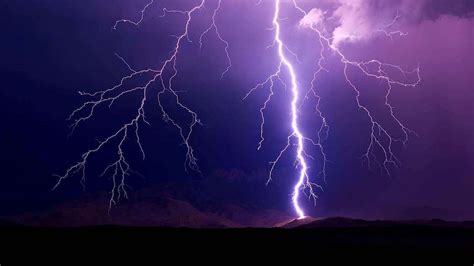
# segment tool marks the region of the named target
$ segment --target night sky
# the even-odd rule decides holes
[[[308,213],[315,217],[342,216],[369,218],[406,218],[406,213],[428,208],[444,219],[474,219],[474,122],[474,3],[468,0],[398,0],[390,1],[353,1],[365,8],[362,16],[354,21],[365,26],[390,22],[396,9],[404,15],[397,25],[409,35],[392,39],[369,33],[359,40],[343,42],[339,45],[349,57],[359,60],[375,58],[410,69],[420,66],[422,81],[416,88],[394,86],[391,99],[400,120],[419,135],[411,137],[406,149],[399,145],[395,148],[401,167],[391,169],[391,177],[374,168],[370,171],[360,158],[369,142],[369,125],[366,116],[357,109],[353,90],[344,82],[341,67],[335,58],[328,56],[326,63],[330,71],[318,78],[318,89],[322,98],[321,108],[331,128],[325,147],[329,161],[326,182],[316,179],[325,189],[317,192],[319,197],[316,208],[310,201],[302,201]],[[115,152],[110,149],[92,159],[84,192],[77,176],[66,180],[56,190],[51,191],[57,180],[54,174],[61,174],[88,149],[107,136],[135,112],[139,98],[133,95],[121,100],[112,108],[99,108],[96,117],[79,126],[70,138],[67,116],[84,101],[77,91],[93,92],[114,86],[128,71],[114,53],[118,53],[137,69],[158,67],[169,53],[174,40],[170,35],[177,34],[184,24],[180,16],[159,17],[162,7],[188,8],[197,1],[158,1],[146,14],[140,27],[121,25],[115,32],[112,27],[118,18],[138,19],[140,10],[148,1],[123,0],[107,1],[85,0],[81,1],[20,0],[1,3],[0,25],[2,32],[0,70],[0,118],[0,216],[13,216],[28,212],[40,212],[57,205],[110,191],[110,179],[97,177]],[[265,89],[258,91],[246,100],[241,100],[251,88],[275,70],[275,50],[267,47],[272,44],[272,1],[265,1],[257,7],[254,1],[224,0],[218,20],[221,34],[230,44],[229,51],[233,66],[221,81],[220,76],[226,65],[222,44],[212,34],[205,37],[202,51],[197,43],[201,31],[209,22],[210,8],[191,25],[191,43],[186,43],[178,59],[179,74],[175,83],[183,102],[198,113],[202,122],[191,139],[202,174],[186,173],[183,166],[185,150],[177,137],[176,129],[163,121],[158,108],[151,103],[147,108],[147,118],[151,125],[142,127],[141,136],[146,154],[144,162],[133,140],[126,147],[131,165],[143,176],[129,176],[127,183],[134,189],[129,193],[154,188],[193,186],[197,181],[213,192],[213,201],[226,200],[230,197],[259,209],[275,209],[293,215],[289,193],[295,180],[293,152],[289,152],[277,167],[273,181],[266,187],[269,164],[284,145],[288,130],[290,92],[281,87],[276,89],[275,97],[267,110],[266,139],[261,150],[257,152],[260,130],[260,107],[266,99]],[[310,33],[298,27],[298,13],[287,11],[284,34],[293,50],[300,55],[304,65],[314,58],[318,48]],[[380,120],[390,122],[383,108],[383,87],[376,81],[354,75],[363,93],[362,101],[372,108]],[[313,133],[320,120],[310,113],[301,118],[305,130]],[[308,86],[313,69],[301,67],[302,86]],[[319,7],[329,10],[346,1],[324,0]],[[300,1],[309,10],[320,1]],[[312,161],[316,168],[320,161]]]

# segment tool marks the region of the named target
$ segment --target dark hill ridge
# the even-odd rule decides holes
[[[58,205],[48,210],[37,213],[28,213],[9,219],[19,224],[37,226],[72,227],[108,225],[129,226],[162,227],[214,228],[264,227],[271,227],[278,223],[292,219],[282,211],[272,210],[258,210],[248,206],[226,203],[208,208],[197,207],[188,201],[175,199],[168,195],[160,194],[138,199],[125,200],[118,206],[113,206],[110,213],[107,212],[108,206],[108,199],[102,196]]]
[[[275,227],[283,228],[288,229],[295,228],[306,224],[311,223],[317,220],[318,219],[308,216],[301,219],[294,219],[288,222],[288,221],[276,225]]]
[[[13,222],[9,220],[0,219],[0,227],[9,227],[20,226],[20,224]]]
[[[330,218],[322,219],[307,218],[300,220],[296,219],[280,227],[287,228],[305,229],[318,228],[353,228],[372,227],[370,228],[379,227],[393,227],[416,226],[443,227],[453,227],[474,229],[474,221],[455,222],[438,219],[426,220],[400,220],[396,221],[384,220],[377,220],[371,221],[360,219],[354,219],[342,217],[334,217]]]
[[[258,200],[249,197],[241,190],[249,186],[249,182],[254,182],[252,176],[247,176],[236,170],[230,171],[218,171],[207,178],[200,180],[190,180],[152,186],[130,192],[127,199],[123,199],[111,208],[110,214],[108,214],[109,205],[109,197],[108,193],[85,194],[75,200],[62,203],[40,211],[21,214],[9,219],[18,223],[29,225],[71,227],[106,225],[139,226],[209,228],[238,227],[271,227],[276,224],[291,220],[291,216],[284,212],[274,209]],[[272,193],[263,186],[261,195]]]

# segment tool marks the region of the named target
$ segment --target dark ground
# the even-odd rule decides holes
[[[8,257],[14,254],[40,254],[33,257],[39,261],[44,259],[49,263],[54,262],[55,254],[69,254],[79,259],[94,257],[98,254],[114,260],[124,257],[161,259],[166,257],[176,260],[191,260],[195,262],[197,258],[216,259],[216,254],[228,256],[240,260],[251,257],[240,256],[250,254],[271,259],[286,256],[307,260],[316,260],[322,257],[347,260],[358,258],[382,259],[382,266],[394,261],[410,259],[414,256],[425,262],[440,258],[450,259],[449,265],[458,265],[455,261],[461,260],[467,262],[459,265],[471,265],[474,261],[474,228],[471,223],[450,223],[438,221],[426,223],[415,222],[411,223],[391,222],[361,222],[361,220],[350,220],[350,225],[343,225],[348,221],[331,220],[314,224],[308,224],[291,229],[276,228],[244,229],[198,229],[178,228],[103,226],[68,228],[29,227],[6,225],[0,228],[2,246],[0,258]],[[13,262],[29,258],[29,256],[13,256]],[[136,261],[135,265],[142,265]]]

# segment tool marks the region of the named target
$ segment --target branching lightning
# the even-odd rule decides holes
[[[275,94],[276,84],[280,84],[291,91],[291,100],[289,104],[291,111],[291,118],[288,122],[291,126],[291,130],[283,147],[271,163],[267,183],[271,182],[276,167],[285,153],[295,146],[295,166],[298,171],[297,180],[292,190],[291,198],[294,209],[299,218],[305,218],[305,213],[299,201],[302,193],[315,202],[318,198],[316,190],[323,187],[309,177],[310,160],[316,159],[309,153],[310,147],[315,147],[322,159],[316,177],[322,177],[325,182],[328,159],[323,144],[329,133],[329,123],[320,108],[321,98],[317,89],[317,77],[324,72],[330,72],[325,66],[325,53],[331,53],[337,57],[342,65],[345,81],[354,93],[357,106],[368,118],[370,131],[367,148],[361,157],[370,169],[372,163],[376,164],[390,176],[390,166],[398,167],[399,161],[394,153],[394,144],[398,142],[406,145],[410,135],[415,133],[404,125],[397,116],[390,100],[391,92],[395,86],[416,87],[421,80],[419,67],[409,71],[403,69],[399,66],[382,62],[375,59],[364,61],[355,61],[347,57],[336,42],[315,24],[310,23],[306,25],[314,34],[316,42],[320,48],[319,57],[315,62],[316,69],[313,73],[309,88],[304,88],[293,61],[300,62],[298,55],[292,50],[282,34],[281,11],[284,1],[272,0],[272,19],[273,43],[267,48],[274,48],[278,61],[272,73],[255,86],[245,95],[244,100],[258,89],[268,87],[269,91],[260,109],[260,138],[256,149],[261,149],[265,141],[264,127],[266,109]],[[201,123],[197,113],[183,103],[175,88],[174,81],[179,74],[177,63],[184,42],[192,42],[189,32],[191,24],[202,9],[213,5],[210,19],[210,23],[199,35],[198,44],[201,49],[207,35],[214,33],[217,40],[223,43],[227,64],[221,75],[221,79],[231,70],[232,63],[229,51],[230,44],[222,35],[217,22],[217,18],[221,9],[222,0],[214,0],[215,5],[209,4],[210,0],[200,0],[188,10],[181,10],[162,8],[161,18],[174,15],[183,17],[184,25],[181,32],[175,36],[176,40],[169,54],[159,68],[136,70],[121,55],[115,54],[126,66],[130,74],[123,76],[118,84],[108,89],[95,92],[79,92],[80,96],[89,97],[81,106],[73,111],[69,118],[72,132],[81,124],[92,118],[100,106],[112,107],[116,101],[132,94],[138,94],[141,100],[134,115],[114,132],[82,155],[80,160],[67,169],[63,175],[59,175],[55,189],[62,181],[78,174],[84,187],[86,178],[86,167],[93,155],[102,151],[106,145],[113,146],[117,154],[113,162],[105,167],[102,176],[111,175],[112,183],[110,207],[123,197],[127,198],[126,177],[137,172],[131,169],[124,146],[129,139],[134,139],[144,160],[145,152],[139,133],[141,126],[151,124],[146,118],[146,105],[150,100],[150,94],[154,96],[164,121],[176,128],[179,138],[186,150],[184,164],[185,169],[200,173],[191,140],[194,128]],[[386,85],[384,105],[390,116],[403,133],[403,138],[397,138],[374,116],[369,108],[360,102],[361,91],[348,73],[350,68],[356,70],[366,77],[381,81]],[[302,129],[300,119],[301,108],[310,96],[316,100],[315,112],[321,123],[314,139],[307,137]],[[118,19],[112,28],[117,31],[123,24],[138,27],[144,21],[147,11],[155,4],[155,0],[152,0],[143,7],[137,20],[125,19]],[[174,106],[189,117],[189,121],[179,121],[169,114],[169,110],[162,104],[162,99],[166,94],[174,99]],[[392,29],[401,16],[397,14],[393,21],[376,30],[392,40],[394,36],[404,37],[407,33]],[[287,4],[301,15],[302,19],[307,17],[310,13],[298,5],[297,0],[289,0]],[[143,77],[148,77],[143,85],[129,88],[125,85]],[[401,74],[407,81],[394,78],[388,74],[392,71]],[[260,6],[263,0],[257,0],[255,5]],[[409,76],[415,76],[416,80],[410,82]],[[376,154],[382,154],[381,161]],[[168,77],[165,73],[172,73]]]
[[[75,130],[77,126],[93,117],[97,108],[105,104],[110,108],[118,100],[133,93],[141,95],[141,101],[133,118],[108,137],[99,142],[97,146],[82,154],[80,161],[69,167],[63,175],[58,175],[58,181],[53,189],[57,188],[63,180],[77,174],[81,176],[81,184],[85,187],[86,175],[86,168],[91,156],[103,150],[105,145],[113,145],[114,140],[119,142],[115,146],[117,154],[115,161],[105,167],[102,177],[111,171],[112,187],[109,208],[123,197],[127,198],[126,177],[132,174],[139,174],[132,169],[126,158],[126,153],[124,146],[128,139],[134,137],[144,160],[145,152],[139,134],[139,129],[143,124],[150,125],[146,118],[145,111],[145,106],[149,100],[149,95],[155,93],[157,104],[165,122],[169,123],[177,129],[179,137],[186,149],[186,153],[184,165],[185,169],[201,173],[191,143],[191,138],[194,128],[201,123],[197,114],[183,103],[172,83],[179,73],[177,66],[177,59],[184,41],[192,42],[189,35],[189,29],[194,17],[198,11],[204,8],[207,0],[201,0],[198,4],[187,10],[179,10],[163,8],[161,18],[171,14],[184,16],[184,26],[181,33],[175,36],[176,40],[168,58],[164,61],[159,69],[150,69],[136,70],[129,65],[123,57],[116,55],[127,67],[131,73],[123,77],[119,83],[111,88],[91,93],[85,92],[78,92],[82,96],[90,97],[91,99],[85,102],[71,113],[68,120],[72,121],[71,132]],[[225,44],[225,52],[229,64],[221,75],[222,78],[231,68],[231,61],[228,51],[229,43],[222,38],[216,23],[216,17],[221,5],[221,0],[219,0],[213,12],[211,25],[200,35],[199,42],[201,48],[203,39],[207,34],[214,30],[219,40]],[[162,98],[166,93],[174,98],[175,107],[189,115],[190,121],[181,123],[173,118],[162,103]],[[117,20],[113,26],[114,31],[122,24],[129,24],[137,27],[143,22],[146,10],[155,3],[151,0],[140,12],[140,19],[136,21],[125,19]],[[126,88],[125,83],[134,80],[144,75],[152,75],[143,86],[137,86],[131,89]],[[171,72],[171,77],[165,77],[166,70]]]
[[[390,176],[389,165],[398,166],[399,162],[393,151],[394,142],[400,142],[406,146],[410,134],[417,134],[402,123],[396,115],[393,107],[390,103],[390,96],[394,85],[406,87],[416,87],[421,80],[419,67],[412,70],[407,71],[396,65],[384,63],[375,59],[359,62],[351,60],[332,42],[332,38],[326,36],[314,24],[310,24],[310,29],[315,33],[316,39],[320,46],[319,58],[316,63],[317,68],[311,81],[311,86],[302,97],[303,89],[299,87],[298,77],[294,67],[285,52],[289,53],[298,61],[297,55],[289,49],[287,44],[282,40],[280,20],[280,12],[282,1],[275,0],[273,21],[274,41],[277,45],[277,54],[280,59],[277,71],[250,90],[244,98],[245,99],[258,88],[269,85],[270,91],[266,100],[260,110],[261,116],[261,129],[260,140],[257,148],[261,149],[264,138],[263,130],[265,123],[264,112],[274,93],[274,82],[278,80],[285,84],[281,76],[283,67],[290,76],[292,96],[291,105],[291,126],[292,130],[283,149],[279,152],[275,160],[270,162],[271,166],[267,184],[272,180],[275,167],[294,142],[296,147],[296,166],[299,170],[297,182],[293,188],[292,201],[294,209],[300,219],[306,216],[299,202],[301,191],[316,203],[318,197],[315,192],[315,188],[323,189],[322,187],[310,179],[308,172],[308,159],[314,159],[307,151],[305,144],[309,143],[317,147],[322,158],[319,175],[326,181],[326,170],[328,161],[323,144],[328,135],[329,125],[326,118],[320,109],[321,98],[315,89],[318,74],[329,71],[324,67],[324,52],[331,51],[338,56],[343,66],[343,71],[345,80],[355,94],[355,98],[358,108],[366,114],[370,123],[370,136],[366,151],[361,157],[370,168],[373,161]],[[387,86],[385,97],[385,106],[388,110],[391,117],[403,132],[403,138],[395,138],[388,129],[384,127],[380,121],[376,120],[369,108],[363,105],[360,100],[361,91],[350,78],[348,71],[350,67],[357,69],[364,75],[384,82]],[[321,125],[317,133],[318,138],[314,140],[303,135],[300,129],[298,115],[304,100],[311,96],[315,97],[316,101],[315,111],[321,121]],[[391,39],[395,36],[406,36],[407,34],[401,31],[391,29],[401,16],[397,14],[393,21],[378,30]],[[401,81],[393,78],[386,72],[390,70],[400,72],[403,76],[416,75],[416,80],[412,82]],[[297,0],[291,0],[292,5],[304,18],[308,16],[307,12],[297,4]],[[374,152],[378,149],[383,154],[381,163]],[[384,139],[388,139],[388,144],[384,144]],[[371,71],[371,67],[377,69]]]

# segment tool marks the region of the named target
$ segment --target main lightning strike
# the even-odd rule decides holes
[[[274,39],[277,44],[278,53],[280,60],[280,67],[285,66],[291,78],[291,89],[293,96],[291,103],[291,125],[293,133],[292,134],[297,140],[297,163],[301,167],[298,180],[293,190],[292,200],[294,208],[299,217],[304,219],[305,215],[299,204],[298,200],[301,187],[305,185],[305,181],[307,181],[308,177],[307,171],[308,167],[304,154],[304,142],[305,138],[301,132],[298,123],[298,110],[297,105],[299,101],[299,91],[296,74],[293,66],[290,61],[286,57],[284,51],[284,45],[280,35],[281,35],[279,20],[280,8],[280,0],[275,0],[275,11],[273,19],[273,25],[275,29],[275,34]]]
[[[145,104],[149,101],[148,96],[156,88],[157,104],[162,115],[162,119],[175,127],[182,142],[186,149],[184,168],[201,174],[191,143],[191,138],[194,128],[201,123],[197,114],[183,103],[172,83],[178,75],[177,60],[184,41],[192,42],[189,36],[189,28],[195,14],[204,8],[207,0],[201,0],[198,4],[187,10],[178,10],[163,8],[161,17],[171,14],[184,15],[185,23],[182,32],[176,36],[176,41],[168,57],[158,69],[150,69],[136,70],[129,65],[123,57],[116,55],[126,66],[131,73],[123,77],[118,84],[108,89],[91,93],[85,92],[79,92],[80,95],[92,98],[73,111],[67,120],[73,120],[71,127],[72,134],[77,126],[93,117],[97,108],[105,104],[110,108],[118,100],[132,93],[139,93],[141,97],[140,104],[137,108],[136,115],[108,137],[99,142],[97,146],[82,154],[80,161],[69,167],[63,175],[57,175],[58,180],[53,189],[57,188],[63,180],[77,174],[81,176],[80,183],[85,187],[86,173],[86,166],[89,162],[91,156],[103,150],[106,145],[111,145],[114,140],[118,141],[116,148],[117,157],[114,162],[106,166],[101,176],[111,172],[112,186],[109,208],[123,197],[128,198],[126,187],[126,176],[139,173],[131,169],[130,165],[126,158],[124,146],[128,139],[134,137],[143,159],[145,159],[145,152],[139,134],[140,125],[145,124],[150,125],[146,118],[145,111]],[[228,60],[228,65],[222,74],[221,78],[229,71],[232,65],[228,51],[229,45],[221,35],[216,23],[216,17],[221,5],[221,0],[219,0],[217,6],[214,10],[209,27],[199,36],[199,43],[202,48],[202,39],[213,29],[217,37],[225,46],[225,53]],[[171,116],[161,101],[165,94],[171,95],[174,99],[175,106],[190,116],[190,122],[180,123]],[[153,0],[140,11],[140,20],[121,19],[116,21],[112,28],[116,30],[121,24],[129,24],[137,27],[143,22],[146,11],[154,4]],[[151,75],[144,85],[128,89],[124,84],[144,75]],[[171,71],[171,76],[167,78],[163,77],[166,71]],[[153,85],[157,85],[158,89]]]
[[[323,165],[321,173],[325,179],[326,173],[326,165],[327,161],[325,152],[321,143],[323,131],[329,127],[326,121],[319,109],[319,96],[315,94],[318,99],[316,109],[323,122],[318,133],[319,139],[315,141],[303,135],[300,128],[298,115],[301,104],[303,103],[295,69],[295,68],[284,52],[287,52],[298,61],[298,57],[283,41],[281,35],[280,14],[281,4],[281,0],[275,0],[274,11],[272,22],[274,33],[273,45],[268,47],[276,46],[279,59],[279,64],[276,72],[271,75],[263,82],[258,84],[254,87],[245,95],[244,100],[258,88],[269,84],[270,91],[263,105],[260,109],[261,118],[260,133],[260,139],[257,149],[260,150],[265,139],[263,133],[265,122],[264,112],[274,93],[273,89],[275,80],[280,81],[286,88],[286,84],[281,76],[282,72],[282,68],[285,68],[290,77],[291,91],[292,95],[291,106],[291,133],[287,138],[287,142],[285,146],[279,153],[275,160],[270,162],[271,166],[268,179],[267,184],[272,180],[274,169],[284,154],[291,146],[294,139],[296,142],[296,165],[300,168],[297,181],[293,188],[292,197],[292,201],[293,207],[299,219],[303,219],[305,214],[299,202],[300,193],[307,191],[309,197],[313,199],[315,204],[318,197],[314,191],[314,187],[322,188],[321,186],[311,181],[308,174],[308,168],[307,158],[315,159],[305,151],[305,143],[308,142],[318,147],[323,158]],[[319,64],[320,68],[317,72],[324,70],[320,60]]]
[[[316,80],[318,75],[323,72],[329,72],[324,66],[324,53],[329,50],[338,56],[343,66],[343,74],[347,83],[354,92],[357,106],[367,115],[370,123],[370,130],[369,143],[365,152],[361,157],[371,169],[371,162],[374,162],[390,176],[390,165],[397,167],[399,162],[393,151],[394,142],[399,142],[406,146],[410,134],[416,135],[416,133],[405,126],[395,114],[394,109],[389,100],[394,85],[406,87],[415,87],[421,82],[420,67],[407,71],[396,65],[384,63],[375,59],[359,62],[351,60],[333,43],[331,37],[327,37],[312,23],[309,28],[315,32],[320,48],[319,58],[317,62],[317,68],[313,75],[310,88],[305,93],[305,97],[301,99],[302,91],[298,84],[295,68],[285,54],[285,50],[298,60],[297,56],[284,42],[281,38],[281,26],[279,22],[280,18],[281,0],[275,0],[274,13],[272,22],[275,33],[274,41],[277,45],[277,49],[280,62],[276,72],[268,77],[264,82],[258,84],[245,95],[244,100],[258,88],[263,87],[269,84],[270,92],[260,110],[261,117],[260,132],[260,139],[257,149],[261,149],[264,138],[263,132],[265,123],[264,113],[274,93],[273,86],[276,79],[286,86],[280,75],[284,66],[291,78],[292,99],[291,104],[291,124],[292,132],[287,138],[286,144],[278,154],[275,160],[270,162],[271,166],[267,184],[272,180],[275,167],[282,157],[292,145],[292,141],[296,138],[296,163],[299,170],[297,182],[293,188],[292,201],[294,209],[300,219],[306,216],[299,203],[300,192],[305,193],[316,202],[318,198],[314,191],[315,187],[322,189],[320,185],[310,180],[308,173],[308,165],[307,158],[312,159],[314,158],[305,151],[305,143],[308,142],[317,147],[322,158],[320,170],[317,176],[322,175],[324,182],[326,181],[327,156],[323,144],[329,133],[329,125],[320,108],[321,98],[316,90]],[[361,91],[350,78],[347,70],[351,67],[357,69],[365,76],[383,81],[387,86],[384,105],[388,109],[390,116],[403,133],[403,138],[396,138],[383,126],[381,122],[375,119],[368,107],[364,106],[360,100]],[[301,132],[298,122],[298,114],[302,105],[311,96],[316,99],[315,112],[322,122],[318,131],[316,140],[305,137]],[[393,40],[394,36],[407,36],[405,32],[391,29],[400,18],[398,13],[394,20],[377,31]],[[400,81],[390,77],[387,73],[388,69],[397,71],[405,76],[416,75],[416,80],[412,82]],[[296,0],[291,0],[292,4],[297,11],[301,13],[304,19],[309,14],[297,4]],[[377,149],[382,153],[383,161],[379,162],[375,153]],[[388,139],[388,144],[384,144],[383,139]],[[376,71],[371,71],[369,67],[375,67]]]

